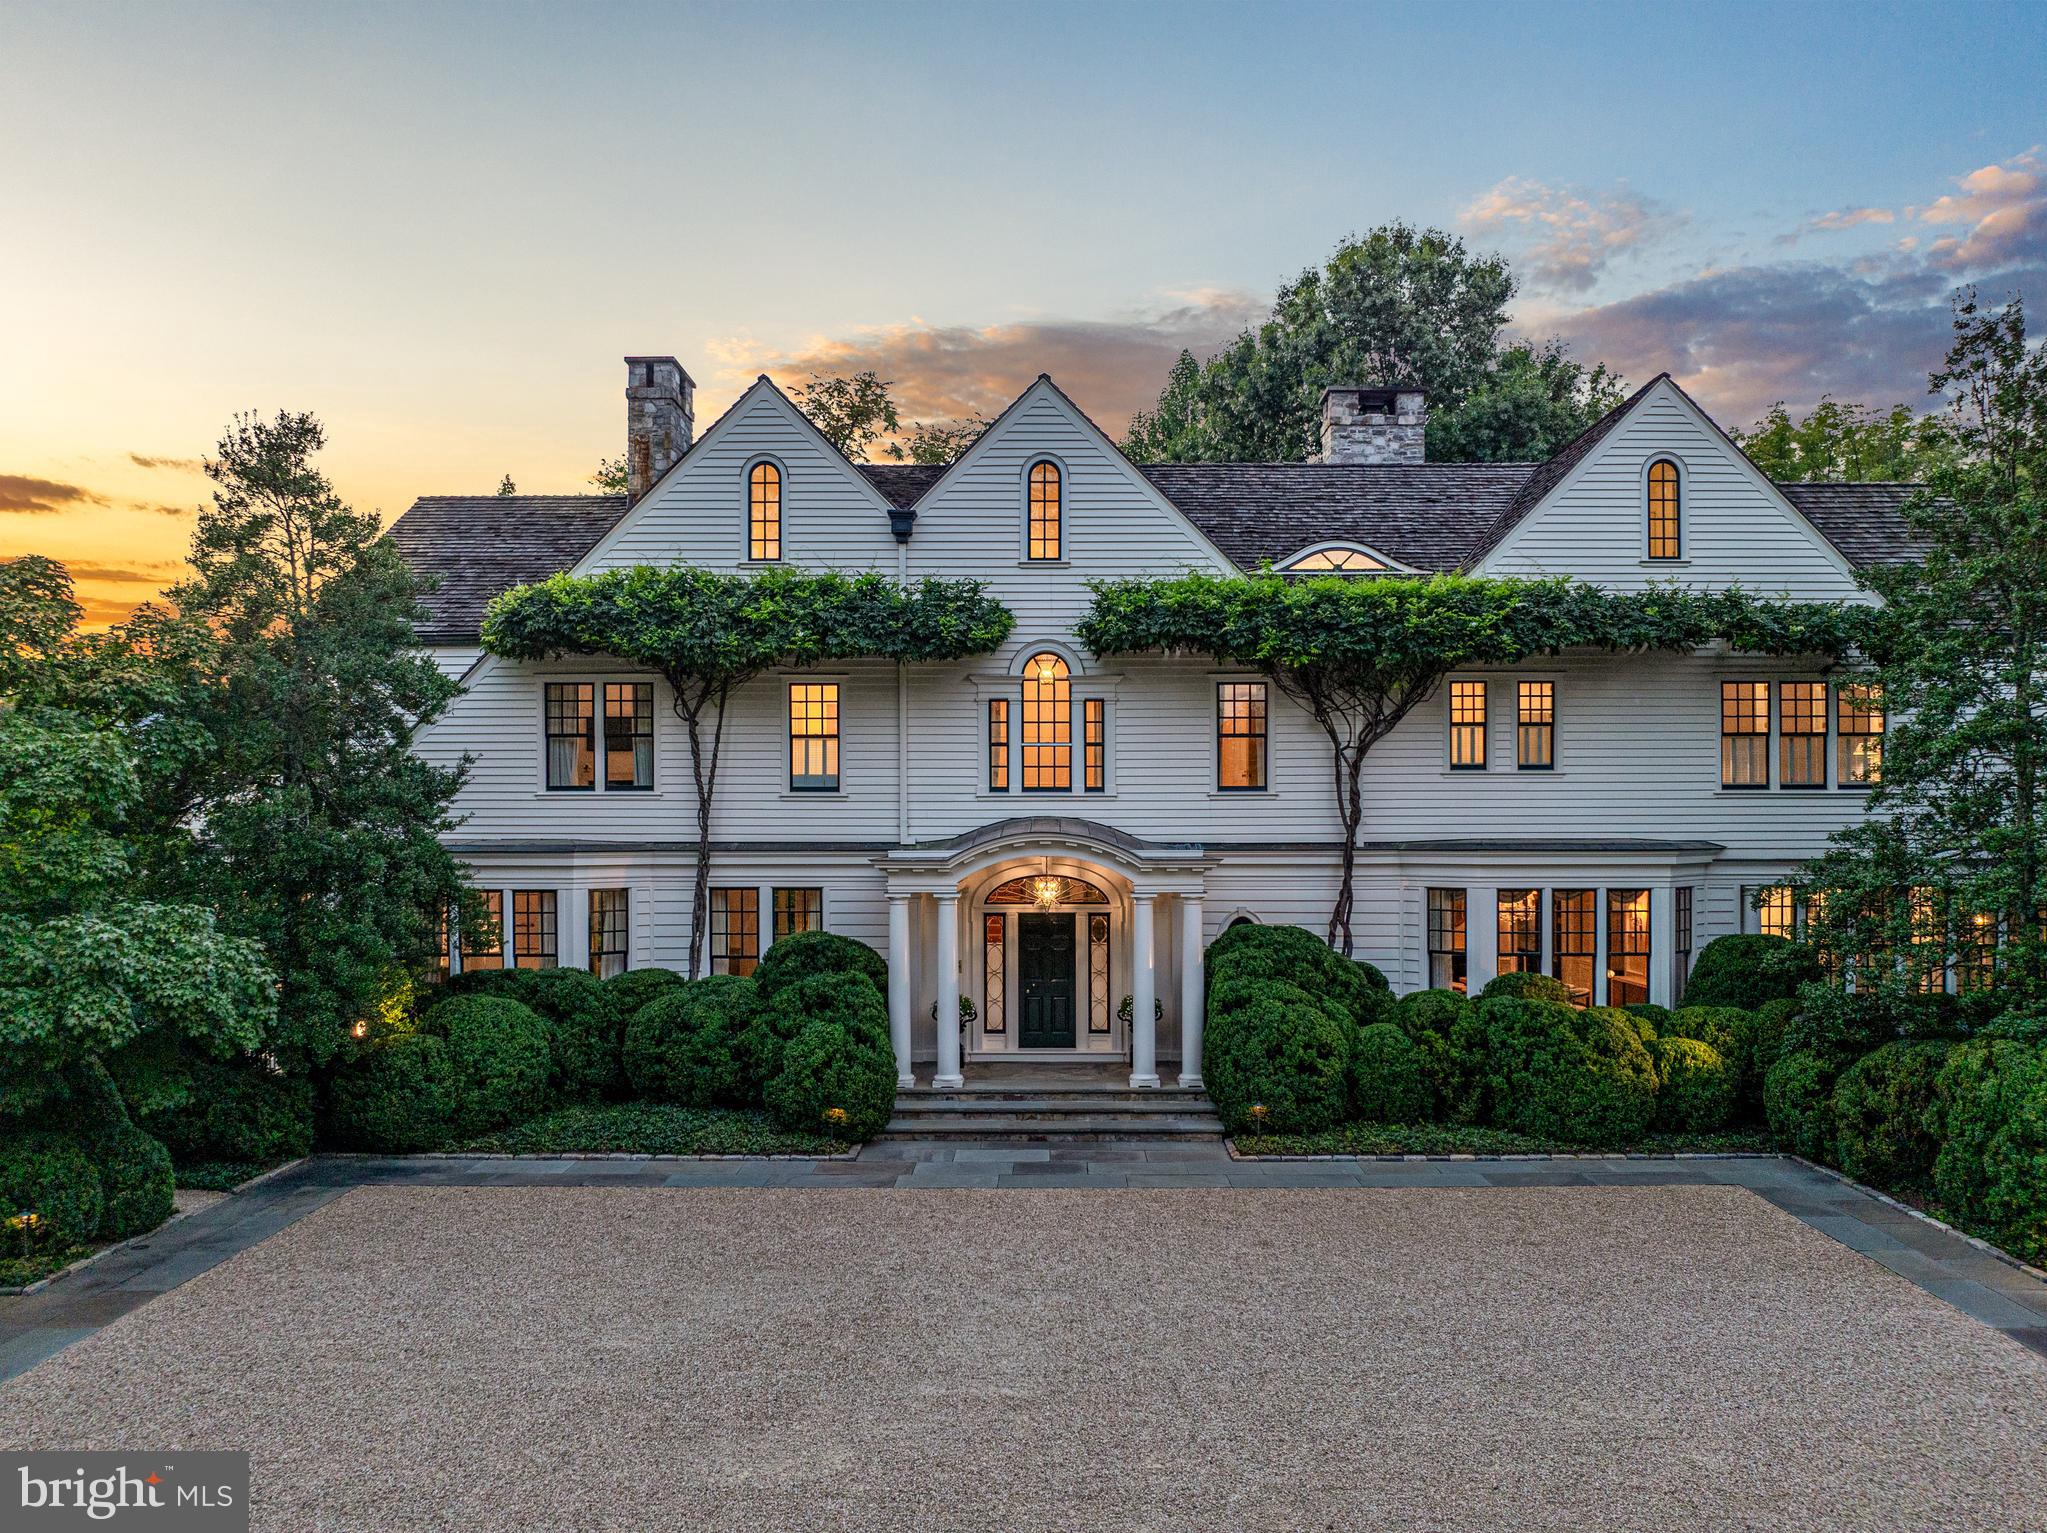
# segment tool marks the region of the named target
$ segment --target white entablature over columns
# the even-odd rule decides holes
[[[889,1022],[901,1085],[912,1085],[923,1012],[932,1020],[933,1086],[959,1086],[972,1059],[1128,1060],[1132,1087],[1159,1087],[1159,1021],[1170,1009],[1179,1023],[1179,1085],[1200,1085],[1203,996],[1204,897],[1211,861],[1198,846],[1152,843],[1088,820],[1062,816],[1005,819],[944,841],[899,848],[877,857],[888,899]]]

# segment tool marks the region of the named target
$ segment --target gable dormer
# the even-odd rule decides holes
[[[1557,455],[1491,533],[1470,568],[1485,575],[1569,576],[1618,590],[1665,582],[1713,590],[1738,585],[1751,591],[1809,599],[1862,598],[1847,560],[1667,375],[1661,375]]]

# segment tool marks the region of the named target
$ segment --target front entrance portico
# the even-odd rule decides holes
[[[1200,1085],[1205,883],[1210,862],[1197,846],[1151,843],[1093,822],[1067,817],[1030,817],[1000,821],[949,840],[896,849],[877,859],[886,879],[889,904],[889,1014],[900,1084],[914,1084],[916,1062],[931,1059],[933,1086],[958,1087],[975,1063],[1003,1061],[1126,1063],[1132,1087],[1157,1087],[1162,1023],[1184,1086]]]

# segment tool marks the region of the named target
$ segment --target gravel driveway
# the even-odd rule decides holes
[[[0,1442],[9,1446],[247,1448],[255,1453],[255,1526],[265,1529],[1060,1529],[1969,1529],[2047,1528],[2047,1362],[1741,1189],[1715,1187],[1403,1190],[971,1191],[362,1187],[0,1388]]]

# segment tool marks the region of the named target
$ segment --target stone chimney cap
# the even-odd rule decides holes
[[[664,364],[675,369],[682,385],[694,389],[695,382],[674,356],[668,355],[627,355],[623,359],[630,367],[645,366],[650,369]]]
[[[1392,413],[1397,410],[1401,398],[1411,398],[1420,403],[1424,391],[1415,386],[1385,386],[1350,384],[1330,384],[1322,391],[1321,402],[1325,409],[1332,395],[1346,395],[1354,397],[1358,408],[1377,413]]]

